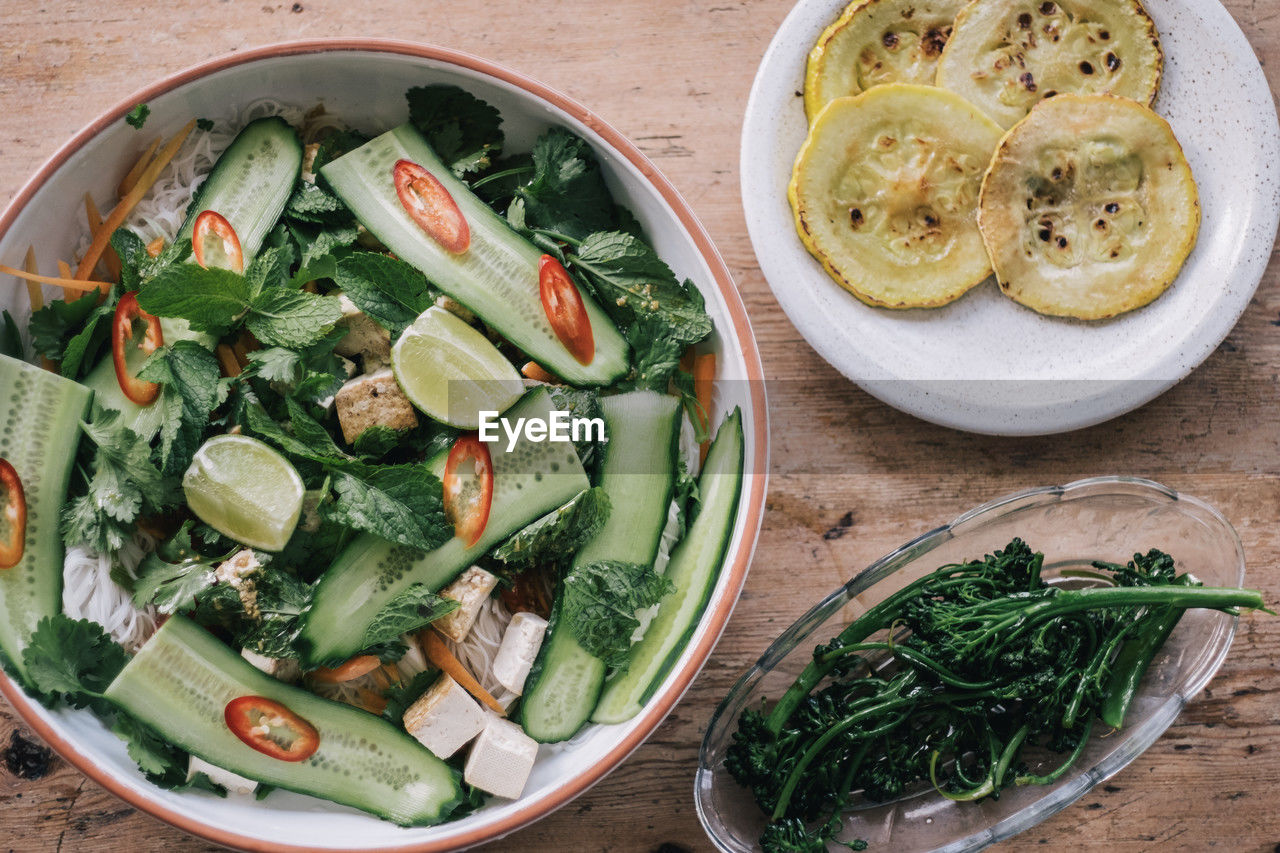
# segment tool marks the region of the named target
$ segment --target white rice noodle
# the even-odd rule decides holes
[[[512,615],[499,598],[491,596],[484,602],[470,631],[460,644],[445,637],[446,644],[458,660],[497,701],[504,708],[508,708],[518,696],[501,685],[493,674],[493,663]]]
[[[157,614],[153,607],[140,609],[135,606],[130,595],[111,578],[113,563],[111,556],[98,554],[83,544],[68,550],[64,562],[63,612],[73,619],[85,619],[98,623],[115,640],[131,652],[136,651],[157,629]],[[154,548],[154,543],[147,534],[138,533],[115,555],[121,569],[131,577],[136,577],[137,568],[144,556]]]

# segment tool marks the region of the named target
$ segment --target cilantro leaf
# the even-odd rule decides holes
[[[150,726],[118,708],[110,729],[125,743],[129,754],[152,783],[171,790],[197,788],[210,791],[221,796],[226,796],[225,788],[212,782],[202,773],[196,774],[195,778],[187,780],[189,754],[171,742]]]
[[[549,230],[576,240],[582,240],[595,231],[619,228],[634,220],[628,215],[624,217],[610,195],[600,165],[588,143],[565,128],[555,127],[546,132],[535,142],[532,152],[534,175],[528,183],[515,191],[515,203],[527,227]]]
[[[110,299],[90,312],[83,328],[67,342],[58,371],[67,378],[78,379],[97,363],[99,354],[108,343],[113,322],[117,299]]]
[[[263,344],[297,349],[310,346],[321,340],[341,317],[341,309],[337,298],[281,288],[269,288],[255,298],[245,326]]]
[[[89,318],[98,307],[96,298],[91,294],[71,301],[53,300],[33,313],[27,325],[32,347],[36,353],[57,362],[62,360],[66,346],[71,339],[82,331]]]
[[[136,129],[141,130],[150,114],[151,110],[148,104],[141,103],[134,106],[125,116],[125,122]]]
[[[181,340],[156,350],[138,373],[138,377],[161,385],[160,396],[153,405],[160,406],[165,415],[161,428],[160,456],[165,473],[176,473],[186,469],[210,425],[212,414],[228,397],[228,384],[222,380],[219,366],[215,356],[199,344],[189,340]]]
[[[609,517],[611,505],[603,488],[595,487],[584,491],[567,503],[514,534],[493,551],[491,558],[516,571],[522,571],[539,564],[553,564],[570,557],[587,541],[601,529]]]
[[[374,252],[356,252],[338,261],[333,279],[349,299],[364,313],[391,332],[392,338],[396,337],[422,313],[432,306],[437,294],[424,275],[412,266],[398,259]]]
[[[370,140],[362,133],[348,129],[331,133],[324,137],[318,147],[312,164],[311,171],[318,175],[322,167],[333,160],[361,146]]]
[[[31,683],[38,692],[51,701],[61,698],[75,707],[91,706],[99,710],[110,709],[101,696],[129,660],[124,649],[110,638],[99,624],[84,619],[74,620],[60,613],[41,618],[22,653],[23,661]]]
[[[159,317],[178,317],[188,320],[192,329],[220,336],[230,331],[251,307],[250,285],[245,277],[234,272],[214,267],[207,269],[193,263],[175,263],[164,268],[141,287],[137,297],[140,306],[144,311]]]
[[[390,466],[374,466],[354,461],[333,467],[332,476],[336,499],[333,505],[323,507],[324,517],[355,529],[369,532],[391,541],[424,551],[434,550],[453,536],[453,527],[445,519],[443,508],[443,486],[427,465],[419,463]]]
[[[213,561],[193,555],[178,562],[168,562],[156,553],[148,555],[139,568],[134,587],[133,601],[137,607],[152,605],[161,613],[170,614],[190,609],[194,605],[197,595],[215,582]]]
[[[118,550],[132,533],[133,524],[140,513],[156,513],[177,502],[179,493],[177,483],[164,477],[151,461],[150,444],[121,424],[119,412],[99,410],[91,423],[81,424],[91,444],[91,471],[84,494],[74,498],[62,507],[61,534],[68,547],[83,543],[104,554]]]
[[[567,621],[575,637],[585,650],[611,667],[625,667],[632,634],[639,625],[635,611],[657,604],[673,587],[671,580],[655,573],[651,566],[615,561],[598,561],[574,566],[564,579],[561,617]]]
[[[197,594],[197,619],[202,622],[219,624],[229,632],[236,646],[249,649],[268,657],[282,659],[295,658],[299,655],[292,645],[298,633],[298,618],[311,602],[311,587],[294,575],[273,565],[242,575],[237,588],[226,582],[220,582]]]
[[[496,108],[456,86],[438,84],[412,88],[406,93],[411,121],[457,177],[486,168],[492,157],[501,151],[504,141],[501,115]]]
[[[402,634],[414,631],[458,609],[459,602],[436,595],[426,584],[413,584],[390,600],[378,613],[366,628],[362,642],[365,647],[371,647],[399,639]]]

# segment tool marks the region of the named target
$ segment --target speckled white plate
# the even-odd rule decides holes
[[[1203,221],[1198,243],[1174,285],[1151,305],[1107,322],[1089,323],[1041,316],[1001,295],[991,279],[946,308],[893,311],[868,307],[840,288],[807,253],[795,232],[785,187],[807,128],[801,96],[807,54],[823,29],[839,15],[847,0],[801,0],[788,15],[768,48],[755,79],[744,120],[741,150],[742,191],[749,232],[762,269],[786,315],[816,351],[848,378],[888,404],[929,421],[972,432],[1024,435],[1060,432],[1096,424],[1145,404],[1186,376],[1221,343],[1249,303],[1269,259],[1280,219],[1280,125],[1264,74],[1248,42],[1227,11],[1214,0],[1145,0],[1166,51],[1164,81],[1154,109],[1169,120],[1189,159],[1199,187]]]

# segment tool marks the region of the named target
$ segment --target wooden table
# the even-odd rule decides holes
[[[1280,268],[1274,262],[1242,321],[1217,351],[1187,380],[1138,412],[1068,436],[1011,440],[960,434],[899,414],[850,385],[812,351],[781,313],[756,265],[740,209],[737,154],[741,116],[756,64],[793,0],[640,0],[488,3],[192,0],[106,3],[83,0],[6,0],[0,7],[0,199],[6,202],[42,161],[101,110],[151,80],[212,56],[286,39],[347,35],[417,39],[480,54],[532,76],[579,99],[638,143],[683,193],[709,229],[740,285],[772,384],[773,469],[766,520],[752,573],[725,636],[690,692],[645,746],[610,777],[564,809],[502,843],[501,849],[647,851],[708,850],[691,801],[697,747],[710,712],[745,665],[814,600],[895,545],[986,499],[1023,488],[1115,472],[1151,477],[1217,504],[1235,524],[1246,546],[1252,582],[1280,603]],[[1001,849],[1194,850],[1280,850],[1280,618],[1244,619],[1230,657],[1210,687],[1154,746],[1108,784]],[[0,771],[0,850],[201,850],[206,845],[124,805],[59,759],[45,778],[29,782]],[[1226,0],[1264,64],[1280,61],[1280,11],[1271,0]],[[0,745],[17,724],[6,706],[0,713]]]

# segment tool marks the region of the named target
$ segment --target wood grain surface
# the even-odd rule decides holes
[[[1246,546],[1251,582],[1280,603],[1280,266],[1273,262],[1252,304],[1225,343],[1187,380],[1138,412],[1072,435],[1016,440],[967,435],[926,424],[890,409],[844,381],[810,349],[779,310],[756,264],[740,208],[737,155],[741,116],[756,65],[792,0],[576,0],[543,4],[498,0],[482,3],[414,2],[179,0],[149,3],[76,0],[5,0],[0,5],[0,201],[6,202],[43,160],[106,106],[162,75],[224,53],[297,37],[381,36],[425,41],[476,53],[535,77],[583,102],[634,140],[683,193],[711,232],[741,288],[772,384],[773,471],[766,518],[755,563],[732,622],[693,688],[655,735],[610,777],[567,807],[491,849],[645,851],[710,850],[694,811],[691,789],[697,750],[708,716],[739,673],[787,625],[822,595],[892,547],[982,501],[1023,488],[1112,473],[1148,476],[1217,504],[1235,525]],[[1010,851],[1042,849],[1280,851],[1280,618],[1246,618],[1229,657],[1216,679],[1149,751],[1085,799],[999,848]],[[0,848],[27,851],[195,851],[210,847],[124,805],[59,759],[45,778],[25,781],[0,767]],[[1265,65],[1280,62],[1280,6],[1273,0],[1225,0]],[[0,711],[0,746],[19,724],[5,705]]]

